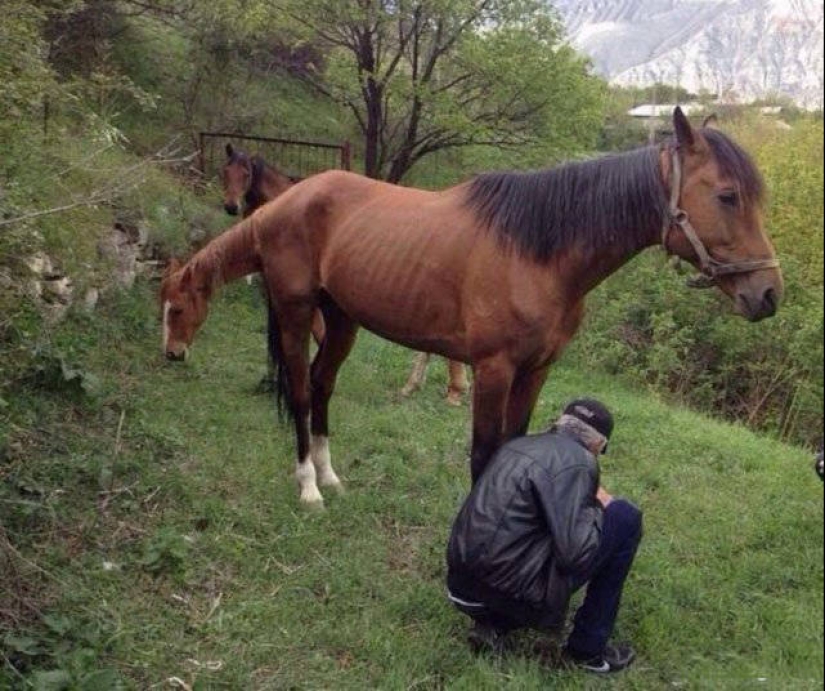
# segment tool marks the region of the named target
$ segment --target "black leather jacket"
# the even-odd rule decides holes
[[[595,497],[599,482],[599,468],[594,456],[573,437],[562,433],[549,432],[513,439],[500,448],[464,503],[453,525],[447,552],[449,588],[454,594],[490,603],[491,599],[515,601],[541,612],[542,627],[554,628],[563,623],[574,582],[584,579],[595,558],[601,537],[602,507]]]

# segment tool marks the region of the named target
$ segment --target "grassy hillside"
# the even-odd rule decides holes
[[[106,299],[100,318],[76,317],[59,342],[78,367],[100,379],[93,396],[48,386],[18,388],[12,405],[0,410],[0,577],[4,584],[0,608],[0,688],[186,688],[190,688],[482,689],[595,688],[604,682],[553,667],[553,646],[531,635],[519,636],[517,653],[503,660],[473,658],[464,643],[466,621],[444,601],[444,546],[452,517],[468,488],[468,410],[444,406],[444,364],[436,362],[425,390],[409,401],[397,400],[411,354],[365,333],[342,372],[333,407],[333,458],[349,492],[329,497],[326,512],[308,515],[299,509],[293,479],[292,434],[275,424],[272,404],[251,392],[264,370],[263,314],[257,293],[240,282],[223,291],[187,365],[163,363],[152,285]],[[823,681],[823,492],[807,452],[674,408],[606,378],[573,371],[561,363],[546,386],[533,425],[538,430],[572,395],[599,395],[617,412],[618,426],[603,468],[607,489],[635,500],[645,511],[646,535],[626,592],[617,634],[638,646],[639,663],[609,685],[620,689],[821,688]],[[551,660],[543,665],[532,652],[538,644]]]

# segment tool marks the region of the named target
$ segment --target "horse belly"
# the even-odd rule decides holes
[[[460,314],[461,266],[453,244],[427,230],[400,228],[379,232],[361,227],[355,227],[330,242],[321,265],[321,283],[340,307],[358,323],[381,336],[418,350],[440,353],[456,359],[465,359],[464,332]]]

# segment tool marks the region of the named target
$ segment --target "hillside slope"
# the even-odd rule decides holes
[[[0,661],[0,686],[16,688],[48,678],[103,688],[147,688],[173,678],[205,688],[543,688],[582,689],[583,677],[536,661],[534,636],[519,636],[514,655],[502,661],[472,658],[463,641],[467,623],[444,600],[444,545],[452,517],[468,488],[468,411],[443,404],[444,371],[436,365],[422,394],[401,402],[396,396],[410,360],[410,352],[364,333],[344,368],[332,407],[333,458],[349,492],[328,498],[327,511],[311,516],[299,510],[292,472],[292,435],[276,424],[271,402],[251,393],[264,369],[263,314],[258,292],[241,283],[228,287],[217,302],[188,363],[176,367],[161,361],[152,285],[107,305],[102,318],[76,324],[77,364],[102,380],[95,398],[74,398],[53,389],[23,390],[3,417],[10,431],[0,466],[0,547],[11,588],[0,610],[5,661]],[[645,510],[646,536],[626,593],[617,635],[637,645],[641,660],[614,688],[743,688],[765,678],[775,688],[820,689],[823,681],[823,494],[808,453],[661,403],[640,391],[561,366],[555,369],[542,395],[533,427],[540,430],[565,401],[579,393],[600,396],[616,411],[618,424],[602,478],[609,489],[636,501]]]

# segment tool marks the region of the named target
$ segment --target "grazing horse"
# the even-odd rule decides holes
[[[782,275],[762,221],[763,182],[749,156],[717,129],[693,128],[679,108],[673,114],[674,138],[669,143],[532,173],[488,173],[441,192],[399,187],[342,171],[330,171],[305,180],[202,250],[187,267],[164,280],[161,293],[164,309],[164,351],[169,359],[182,359],[206,313],[208,295],[222,282],[252,271],[262,271],[274,313],[270,347],[279,367],[279,392],[295,427],[297,446],[296,474],[302,503],[321,505],[319,485],[340,485],[332,468],[328,440],[328,406],[338,370],[353,346],[359,325],[403,345],[469,363],[474,369],[471,474],[475,482],[501,442],[526,432],[534,405],[550,368],[580,325],[585,294],[643,249],[656,245],[689,262],[731,299],[737,312],[753,322],[775,314],[783,289]],[[308,343],[312,314],[317,307],[324,313],[327,334],[310,366]]]
[[[242,204],[243,218],[247,218],[259,207],[279,196],[302,178],[287,175],[268,164],[260,155],[251,156],[227,143],[226,148],[227,159],[222,169],[221,176],[224,193],[224,208],[229,215],[237,215]],[[464,366],[461,362],[447,360],[448,370],[447,402],[452,405],[460,405],[464,394],[469,387]],[[408,380],[401,392],[401,396],[408,396],[420,388],[423,383],[430,354],[422,352],[416,355]],[[313,323],[313,332],[319,344],[323,333],[323,317],[316,311]]]

